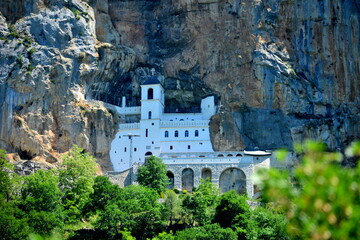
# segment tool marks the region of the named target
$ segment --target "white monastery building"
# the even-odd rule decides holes
[[[253,196],[257,193],[257,189],[253,182],[253,175],[258,167],[269,168],[272,163],[271,158],[271,152],[263,151],[250,151],[214,152],[210,139],[209,124],[211,116],[216,113],[216,107],[214,101],[214,96],[209,96],[201,100],[201,113],[165,113],[164,89],[158,78],[152,73],[141,86],[141,106],[133,107],[126,107],[126,100],[123,96],[121,107],[116,107],[117,111],[127,123],[120,124],[118,132],[111,145],[110,158],[115,172],[109,173],[110,178],[114,179],[127,170],[133,171],[138,166],[145,163],[146,157],[153,155],[162,158],[168,169],[168,176],[170,180],[170,188],[190,191],[199,185],[201,178],[208,178],[224,192],[235,189],[238,193],[247,192],[248,196]]]
[[[164,113],[165,104],[164,99],[164,90],[160,82],[156,76],[150,76],[141,86],[141,107],[126,107],[124,97],[122,107],[117,109],[120,114],[127,115],[141,115],[140,121],[134,123],[120,124],[118,133],[112,143],[110,155],[112,164],[115,171],[123,171],[130,168],[135,163],[144,163],[147,156],[152,155],[158,156],[162,153],[201,152],[213,152],[209,131],[209,125],[210,117],[215,114],[216,108],[214,104],[214,97],[210,96],[202,100],[201,105],[201,113]]]

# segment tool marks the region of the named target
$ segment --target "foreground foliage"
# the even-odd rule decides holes
[[[191,193],[176,194],[173,190],[165,190],[164,170],[160,159],[152,158],[139,174],[144,178],[140,186],[130,186],[122,188],[112,184],[106,176],[95,176],[96,166],[95,159],[76,146],[64,158],[61,167],[57,170],[40,170],[28,176],[17,176],[6,158],[5,152],[0,151],[0,239],[29,239],[33,240],[50,239],[154,239],[160,240],[247,239],[281,240],[292,239],[360,239],[358,229],[360,206],[360,189],[358,181],[360,174],[360,167],[353,169],[344,168],[339,165],[342,155],[338,153],[326,153],[324,145],[317,143],[308,143],[298,152],[303,155],[303,162],[291,173],[274,169],[260,173],[262,178],[263,206],[259,206],[254,209],[249,206],[249,199],[232,191],[220,195],[219,189],[207,178]],[[360,144],[355,144],[347,150],[348,156],[360,155]],[[151,176],[153,170],[162,176]]]
[[[359,225],[360,221],[360,187],[359,183],[360,175],[360,165],[353,169],[341,167],[340,162],[344,156],[340,153],[334,153],[326,152],[326,146],[321,143],[309,141],[303,146],[297,146],[298,153],[303,155],[301,164],[291,173],[274,169],[261,174],[262,178],[262,186],[267,201],[271,201],[275,203],[277,207],[286,212],[289,223],[287,229],[289,234],[294,238],[307,239],[360,239]],[[348,157],[360,156],[360,141],[351,145],[346,151]]]

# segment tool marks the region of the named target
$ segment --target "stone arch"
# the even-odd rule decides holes
[[[169,183],[167,187],[169,189],[173,189],[174,187],[174,176],[173,172],[169,171],[167,171],[167,176],[169,180]]]
[[[182,190],[186,190],[190,192],[191,192],[194,186],[194,172],[193,170],[189,168],[184,168],[182,172]]]
[[[246,175],[241,169],[233,167],[232,168],[228,168],[223,171],[220,176],[219,181],[219,187],[221,192],[223,193],[228,191],[235,190],[238,194],[242,194],[246,193]]]
[[[206,179],[209,178],[211,182],[212,176],[212,172],[210,168],[203,168],[201,173],[201,177],[202,179]]]

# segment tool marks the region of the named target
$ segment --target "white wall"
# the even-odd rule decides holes
[[[163,88],[158,84],[153,85],[142,85],[141,116],[140,124],[120,124],[119,131],[116,136],[111,145],[110,157],[115,171],[123,171],[130,168],[130,151],[132,152],[132,164],[137,163],[143,163],[145,160],[145,153],[150,151],[153,155],[158,156],[162,153],[189,152],[213,152],[209,131],[208,121],[215,112],[214,97],[207,97],[201,102],[202,113],[177,113],[163,114],[164,106],[164,93]],[[153,99],[148,101],[147,97],[149,87],[153,89]],[[126,135],[130,133],[138,136],[132,138],[132,149],[130,150],[130,141]],[[171,122],[169,121],[179,122],[179,124],[167,124],[164,121],[162,125],[160,120]],[[165,139],[165,131],[169,131],[169,136]],[[148,111],[152,112],[151,120],[148,117]],[[185,131],[189,132],[188,137],[185,137]],[[175,131],[178,131],[178,137],[175,137]],[[195,130],[200,134],[195,137]],[[120,113],[119,107],[118,112]]]
[[[201,111],[203,115],[204,119],[210,119],[212,115],[214,115],[216,112],[216,107],[214,103],[214,96],[209,96],[203,99],[202,98],[201,105]]]

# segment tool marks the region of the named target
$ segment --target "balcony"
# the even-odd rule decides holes
[[[139,129],[140,128],[140,124],[138,123],[127,123],[125,124],[119,124],[119,128],[120,130],[124,130]]]
[[[196,121],[162,121],[160,122],[160,126],[161,128],[176,127],[208,127],[209,123],[209,120],[198,120]]]
[[[141,112],[141,107],[139,106],[135,107],[126,107],[124,108],[120,107],[116,107],[118,113],[122,115],[133,115],[140,114]]]

